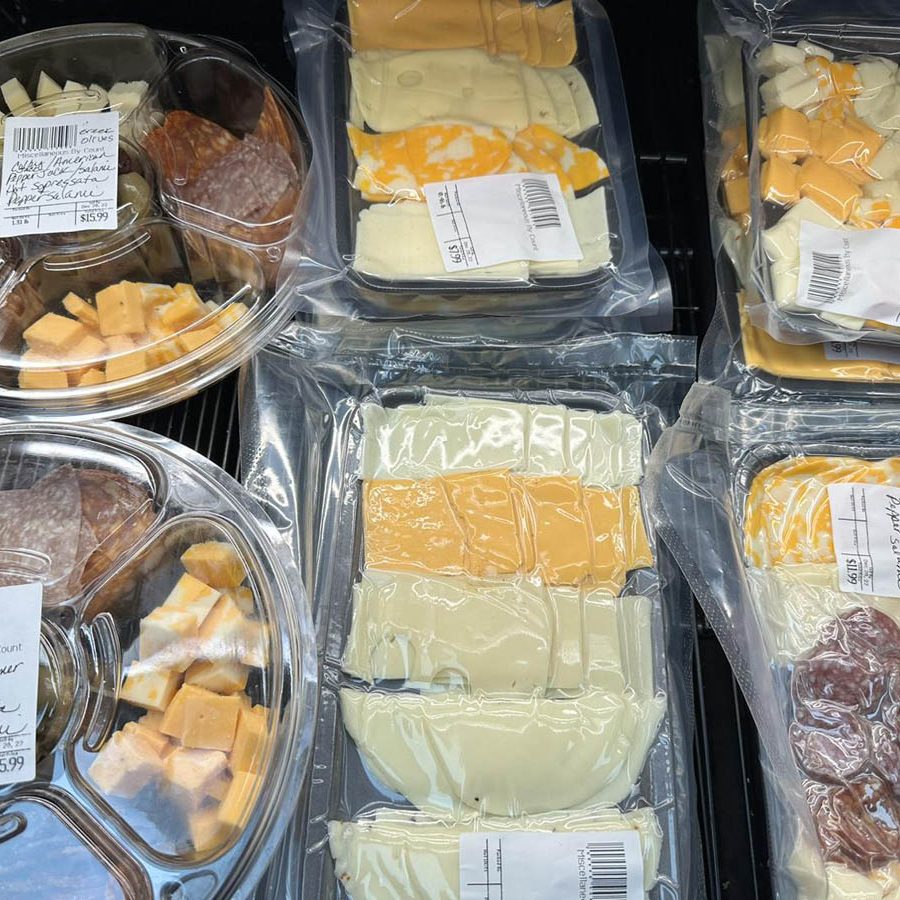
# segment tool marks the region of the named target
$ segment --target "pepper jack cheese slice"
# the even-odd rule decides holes
[[[330,822],[328,827],[330,851],[334,860],[336,877],[353,900],[395,900],[400,897],[434,900],[460,900],[459,838],[462,834],[476,832],[550,832],[555,833],[625,831],[636,831],[639,836],[643,860],[644,888],[648,892],[656,882],[662,839],[659,825],[652,810],[643,809],[622,813],[617,808],[602,807],[578,813],[554,813],[510,819],[498,817],[466,817],[458,822],[420,813],[380,807],[354,822]]]
[[[786,458],[763,469],[753,481],[745,506],[744,549],[750,563],[755,566],[765,567],[802,563],[835,563],[835,556],[832,535],[828,485],[840,483],[900,484],[900,457],[871,461],[854,457],[799,456]]]
[[[436,0],[352,0],[348,5],[353,50],[424,50],[478,48],[495,55],[515,55],[535,65],[559,67],[569,65],[577,49],[572,2],[568,0],[547,4],[525,0]]]
[[[471,810],[490,815],[514,816],[621,801],[629,794],[657,731],[665,706],[662,696],[643,703],[630,695],[594,690],[574,699],[559,700],[491,695],[467,696],[455,693],[436,696],[342,690],[339,694],[344,724],[372,774],[391,789],[401,793],[420,809]]]
[[[597,110],[584,79],[572,66],[560,71],[561,79],[543,78],[541,71],[508,56],[492,57],[478,48],[454,50],[386,51],[356,52],[349,60],[354,102],[363,121],[375,132],[393,132],[416,127],[429,122],[452,121],[475,123],[516,132],[534,124],[544,125],[569,138],[596,124]]]

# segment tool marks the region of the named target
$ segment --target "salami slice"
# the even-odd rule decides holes
[[[177,192],[180,186],[191,183],[205,170],[232,151],[241,142],[226,129],[211,121],[184,110],[175,110],[167,114],[163,125],[150,132],[144,140],[144,147],[166,181],[171,182]]]

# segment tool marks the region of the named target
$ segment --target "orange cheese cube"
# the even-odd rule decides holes
[[[839,121],[823,121],[814,150],[816,155],[831,164],[852,163],[864,169],[874,159],[884,142],[883,136],[855,117]]]
[[[749,213],[751,207],[749,189],[749,176],[742,176],[723,183],[726,206],[731,216],[735,217]]]
[[[198,321],[208,314],[208,310],[196,296],[184,293],[176,294],[176,299],[160,309],[158,314],[161,325],[171,334],[178,332]]]
[[[861,93],[863,89],[862,81],[856,66],[852,63],[830,61],[828,65],[832,82],[836,91],[840,95],[851,96]]]
[[[842,120],[853,114],[853,106],[850,97],[838,95],[827,99],[816,107],[810,114],[811,119],[826,121]]]
[[[242,560],[236,549],[227,541],[208,541],[192,545],[181,555],[180,560],[187,572],[204,583],[216,589],[237,588],[244,582],[247,573]]]
[[[89,335],[84,325],[78,321],[53,313],[48,313],[41,317],[24,331],[23,336],[30,349],[43,353],[56,356],[64,354]]]
[[[139,284],[123,280],[96,293],[95,299],[101,335],[106,336],[140,334],[145,331],[145,319],[142,293]]]
[[[192,352],[203,346],[219,334],[221,333],[221,327],[214,322],[204,328],[192,330],[183,332],[177,336],[176,340],[179,347],[186,353]]]
[[[255,600],[253,592],[249,587],[243,586],[230,589],[224,589],[223,593],[231,599],[238,607],[245,616],[252,616],[256,610]]]
[[[218,815],[220,822],[233,828],[242,828],[251,814],[254,801],[258,792],[260,780],[258,775],[251,773],[236,771],[228,791],[218,810]]]
[[[799,158],[804,158],[811,153],[810,138],[810,122],[802,112],[783,106],[760,120],[758,129],[757,142],[761,153],[764,157],[781,156],[792,162]]]
[[[68,313],[76,318],[83,324],[93,329],[99,329],[99,317],[95,308],[75,293],[69,292],[63,300],[63,306]]]
[[[247,314],[249,310],[245,304],[240,302],[232,302],[218,309],[215,315],[215,320],[223,330],[233,325]]]
[[[230,826],[221,822],[216,808],[205,808],[190,813],[188,817],[188,825],[191,842],[196,854],[205,854],[225,844],[233,830]]]
[[[64,370],[46,365],[50,361],[44,356],[33,351],[26,351],[21,358],[21,365],[18,380],[20,388],[24,390],[51,390],[69,387],[69,382],[67,374]]]
[[[97,361],[102,362],[106,355],[107,351],[107,346],[105,342],[99,338],[87,332],[81,340],[65,353],[65,359],[73,361]]]
[[[184,719],[181,740],[185,747],[228,751],[232,749],[240,710],[242,706],[241,701],[235,695],[225,696],[201,689],[202,693],[188,695],[184,705]]]
[[[180,357],[182,353],[175,340],[164,340],[153,344],[147,347],[145,351],[149,368],[155,369],[172,362]]]
[[[264,752],[267,735],[267,719],[268,709],[263,706],[255,706],[249,709],[242,709],[239,716],[237,730],[233,747],[228,761],[232,771],[241,771],[259,774],[264,760]]]
[[[195,628],[199,629],[220,598],[220,592],[188,572],[182,575],[164,602],[162,609],[177,610],[189,614],[193,617]]]
[[[246,687],[249,673],[249,668],[236,660],[229,659],[199,660],[193,663],[187,670],[185,674],[185,683],[195,685],[218,693],[229,694],[241,691]]]
[[[163,718],[159,726],[161,732],[180,741],[184,727],[186,704],[191,697],[197,696],[202,697],[209,693],[205,689],[191,685],[182,685],[173,698],[164,712]]]
[[[139,285],[145,310],[151,311],[175,300],[177,296],[175,290],[168,285],[148,283],[140,283]]]
[[[105,383],[106,378],[103,370],[99,368],[90,368],[79,375],[77,382],[77,386],[93,386]]]
[[[745,172],[749,161],[748,144],[746,128],[742,125],[725,128],[720,134],[721,144],[724,149],[732,151],[732,158],[736,161],[743,164],[743,168]]]
[[[809,56],[805,61],[805,67],[808,73],[816,77],[818,85],[817,92],[818,99],[824,100],[834,95],[836,91],[836,87],[833,81],[830,60],[823,56]]]
[[[809,158],[800,167],[799,181],[800,195],[812,200],[838,220],[845,221],[849,217],[862,193],[861,188],[838,170],[817,158]]]
[[[165,711],[178,689],[181,682],[181,676],[179,672],[136,663],[130,667],[119,693],[120,699],[149,710]]]
[[[772,157],[764,162],[761,168],[761,195],[763,200],[784,205],[792,205],[800,199],[799,190],[799,166],[793,164],[782,158]]]

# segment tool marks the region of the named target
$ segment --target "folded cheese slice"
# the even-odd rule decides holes
[[[745,506],[744,533],[744,549],[750,563],[755,566],[771,566],[802,563],[835,563],[828,485],[839,483],[867,483],[900,486],[900,457],[874,461],[853,457],[808,456],[787,457],[765,468],[754,478]]]
[[[406,405],[391,409],[369,402],[362,407],[363,431],[361,474],[363,478],[417,478],[504,467],[514,472],[531,475],[570,475],[580,477],[585,485],[614,489],[638,483],[641,477],[643,432],[640,421],[632,415],[618,411],[599,413],[548,404],[532,404],[465,398],[451,395],[427,393],[424,404]]]
[[[615,597],[599,589],[583,593],[572,587],[546,587],[521,579],[484,579],[433,576],[366,570],[354,588],[352,618],[342,660],[344,671],[369,683],[384,680],[402,680],[408,688],[461,687],[473,691],[558,695],[591,686],[621,693],[629,686],[639,697],[653,696],[650,602],[642,596]]]
[[[633,831],[638,833],[642,850],[645,892],[656,883],[662,839],[661,830],[653,810],[641,809],[623,813],[614,807],[600,807],[577,813],[555,813],[511,819],[488,816],[469,816],[453,821],[415,811],[381,807],[352,822],[329,821],[329,845],[335,864],[335,876],[353,900],[397,900],[401,898],[427,898],[431,900],[459,900],[459,836],[465,833],[496,832],[551,832],[555,833]]]
[[[417,50],[478,48],[496,55],[515,55],[536,65],[564,67],[571,62],[577,49],[572,0],[562,0],[549,4],[526,0],[426,0],[350,0],[348,6],[352,44],[355,50]]]
[[[361,211],[357,222],[353,268],[357,271],[385,280],[418,280],[441,279],[473,281],[526,281],[530,273],[542,277],[586,275],[599,270],[612,262],[610,225],[608,219],[604,186],[587,194],[566,201],[583,257],[581,261],[549,261],[539,262],[517,261],[447,273],[426,204],[413,201],[374,205]]]
[[[781,662],[788,663],[810,651],[822,638],[822,630],[841,614],[860,607],[871,606],[891,617],[900,624],[900,599],[844,592],[840,588],[837,564],[809,564],[781,565],[767,569],[748,569],[748,577],[754,597],[761,611],[770,653]]]
[[[492,57],[482,49],[429,50],[371,50],[353,53],[349,61],[353,100],[364,122],[375,132],[396,132],[434,122],[469,122],[517,132],[531,125],[542,125],[566,137],[571,137],[598,123],[597,110],[587,83],[577,68],[569,66],[551,75],[511,56]]]
[[[663,695],[640,701],[633,695],[594,690],[574,699],[523,698],[512,695],[471,696],[455,693],[438,696],[342,690],[340,696],[343,721],[371,774],[388,788],[401,794],[420,809],[471,810],[490,815],[513,816],[618,802],[629,796],[657,732],[666,705]]]
[[[441,122],[383,134],[367,133],[348,123],[348,136],[358,164],[352,183],[366,201],[424,200],[424,186],[429,183],[523,171],[556,175],[563,191],[567,196],[595,185],[609,176],[609,170],[594,150],[581,147],[542,125],[531,125],[511,139],[498,129],[485,126]]]
[[[410,572],[487,577],[533,573],[547,585],[591,584],[618,595],[630,570],[652,565],[652,554],[643,521],[638,490],[634,487],[610,491],[582,487],[579,479],[566,476],[517,476],[502,469],[425,479],[405,480],[378,479],[363,483],[366,565],[371,568]]]

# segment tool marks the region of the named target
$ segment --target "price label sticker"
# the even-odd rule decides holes
[[[41,583],[0,587],[0,785],[30,781],[35,778],[36,746],[36,734],[42,593]]]
[[[111,111],[99,113],[82,113],[41,118],[29,117],[8,117],[4,124],[2,175],[0,182],[0,237],[112,229],[117,227],[119,112]]]

